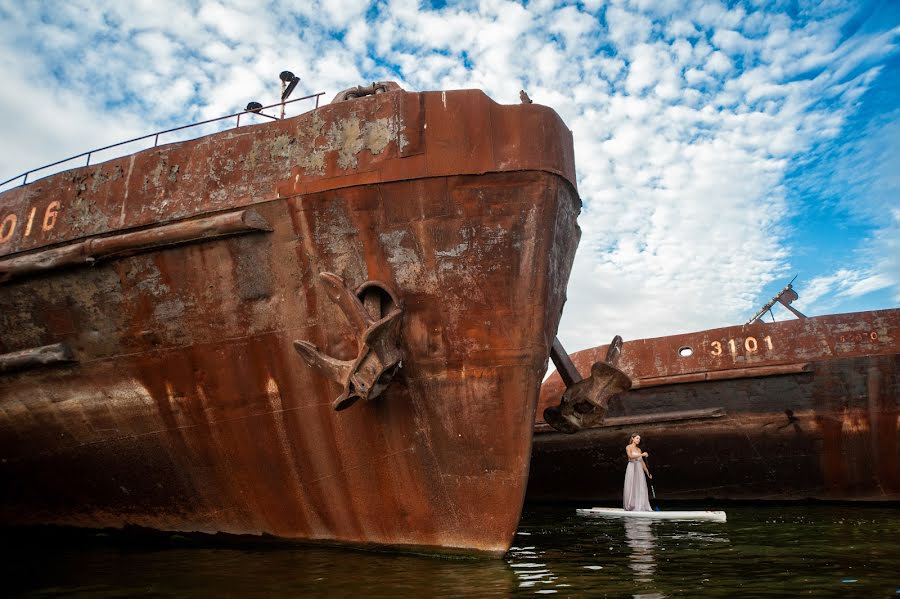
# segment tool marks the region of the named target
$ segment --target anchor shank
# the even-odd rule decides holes
[[[575,366],[568,354],[557,337],[555,337],[551,349],[550,356],[560,375],[567,388],[581,381],[582,377]]]

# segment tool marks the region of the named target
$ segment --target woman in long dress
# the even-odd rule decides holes
[[[647,452],[641,452],[639,445],[641,438],[637,433],[631,435],[629,444],[626,448],[626,453],[629,460],[626,471],[623,494],[623,506],[626,511],[652,511],[649,502],[647,485],[644,474],[652,480],[652,476],[643,460],[644,457],[649,457]]]

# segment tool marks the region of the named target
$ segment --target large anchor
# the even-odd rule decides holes
[[[354,360],[340,360],[322,353],[311,343],[300,340],[294,341],[294,347],[309,365],[319,370],[322,375],[341,384],[345,391],[333,401],[333,408],[338,411],[348,408],[360,399],[368,400],[377,398],[388,385],[401,366],[402,354],[399,345],[399,326],[402,307],[395,294],[385,284],[375,281],[368,281],[359,286],[355,292],[349,289],[341,277],[330,272],[322,272],[319,276],[330,300],[337,304],[349,321],[357,337],[358,353]]]
[[[551,358],[567,388],[562,397],[559,405],[546,408],[543,415],[545,422],[560,432],[571,434],[588,427],[598,424],[603,421],[611,397],[631,388],[632,383],[630,377],[616,367],[622,348],[622,338],[616,335],[610,344],[604,362],[596,362],[592,365],[590,377],[583,379],[559,341],[556,337],[551,350]]]

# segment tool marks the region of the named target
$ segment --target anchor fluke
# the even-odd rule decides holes
[[[569,357],[556,338],[551,351],[551,357],[567,387],[558,405],[546,408],[543,415],[545,422],[560,432],[571,434],[590,426],[596,425],[603,421],[610,398],[615,395],[631,388],[631,378],[615,366],[621,354],[622,340],[618,334],[609,345],[605,362],[595,362],[591,368],[591,375],[587,378],[582,378]]]
[[[349,322],[357,340],[358,354],[353,360],[341,360],[323,353],[311,342],[300,340],[294,341],[294,347],[304,360],[324,376],[342,385],[343,391],[332,404],[336,411],[347,409],[360,399],[367,400],[375,399],[386,389],[401,366],[403,356],[399,343],[401,318],[403,309],[396,295],[383,283],[376,281],[368,281],[359,286],[355,292],[350,290],[340,276],[324,271],[319,276],[330,300],[338,305]]]

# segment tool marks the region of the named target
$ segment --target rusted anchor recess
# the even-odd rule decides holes
[[[341,384],[345,390],[333,403],[334,409],[338,411],[346,409],[361,399],[367,400],[377,398],[388,385],[401,365],[402,355],[399,345],[399,324],[403,309],[396,296],[385,284],[375,281],[368,281],[359,286],[355,292],[349,289],[341,277],[330,272],[322,272],[319,276],[330,300],[337,304],[349,321],[357,336],[358,354],[354,360],[340,360],[322,353],[311,343],[300,340],[294,341],[294,347],[307,363],[317,369],[324,376]]]
[[[621,354],[622,338],[616,335],[610,344],[604,362],[597,362],[592,365],[590,377],[583,379],[559,341],[555,338],[551,351],[551,357],[561,377],[567,388],[562,397],[559,405],[546,408],[543,415],[545,421],[555,429],[565,433],[570,434],[602,422],[606,412],[609,400],[613,396],[631,388],[631,378],[615,366]]]

